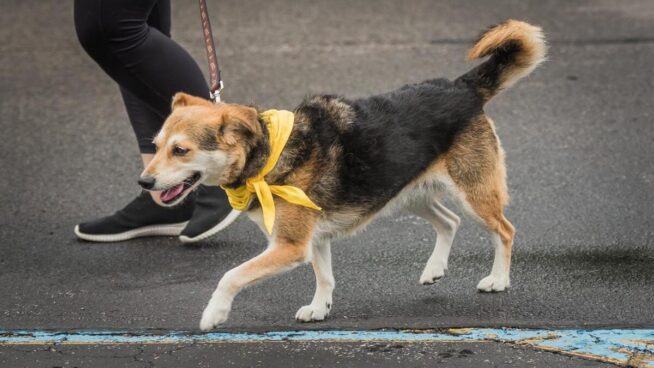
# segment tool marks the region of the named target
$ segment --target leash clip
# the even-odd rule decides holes
[[[223,81],[221,79],[219,82],[218,90],[217,88],[215,91],[210,91],[210,96],[211,100],[215,103],[217,103],[221,102],[221,98],[220,94],[222,90],[224,87]]]

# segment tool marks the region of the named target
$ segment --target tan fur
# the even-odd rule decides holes
[[[173,98],[172,105],[173,110],[179,107],[186,106],[195,105],[212,106],[213,104],[209,101],[205,99],[180,92],[175,94]]]
[[[231,271],[221,282],[223,291],[235,295],[242,289],[256,282],[288,269],[295,267],[306,260],[309,252],[308,247],[313,231],[316,216],[315,211],[302,207],[291,205],[282,201],[276,201],[277,220],[275,226],[275,240],[270,247],[259,255],[244,263]]]
[[[509,263],[514,233],[513,225],[503,216],[503,211],[509,200],[506,182],[506,172],[504,160],[504,153],[497,138],[492,121],[483,115],[474,121],[459,137],[452,148],[445,156],[444,163],[448,174],[459,190],[465,195],[465,199],[471,207],[474,212],[483,222],[489,231],[498,233],[507,251]]]
[[[500,82],[500,89],[504,89],[510,86],[518,80],[528,74],[544,61],[547,49],[544,39],[542,29],[524,22],[513,20],[509,20],[495,27],[483,35],[481,39],[468,51],[467,60],[473,60],[490,55],[497,49],[512,42],[516,42],[520,44],[523,51],[517,54],[515,62],[509,65],[508,70],[502,73],[502,79]]]
[[[275,230],[276,238],[279,243],[289,246],[299,247],[303,249],[307,246],[311,239],[316,221],[320,212],[305,207],[294,205],[288,202],[281,200],[275,200],[276,214],[276,226]]]
[[[244,129],[249,131],[254,135],[261,135],[262,131],[261,127],[258,121],[258,116],[257,112],[254,108],[236,104],[221,104],[219,108],[223,122],[228,128],[235,129]]]
[[[417,188],[425,183],[433,182],[437,178],[449,178],[454,184],[456,190],[463,196],[464,204],[469,206],[473,216],[477,218],[488,230],[499,235],[506,250],[505,255],[507,264],[510,264],[512,247],[515,231],[513,225],[504,217],[503,212],[509,200],[506,182],[506,172],[504,158],[504,153],[497,138],[492,120],[485,116],[480,116],[461,134],[453,146],[446,154],[434,161],[424,173],[410,184],[407,188]]]
[[[283,201],[275,201],[276,211],[275,234],[275,241],[269,250],[265,257],[258,257],[244,264],[245,267],[242,269],[243,277],[247,277],[249,283],[255,282],[266,275],[278,272],[284,269],[305,261],[308,254],[308,247],[313,231],[317,215],[317,211],[298,206],[295,206]],[[248,285],[241,285],[242,288]]]
[[[209,131],[215,132],[213,137],[218,148],[227,154],[230,164],[221,177],[214,180],[211,184],[220,185],[233,181],[242,170],[246,163],[248,142],[255,138],[261,138],[262,131],[258,119],[257,111],[253,108],[244,105],[222,103],[214,104],[207,100],[182,93],[177,93],[172,102],[173,111],[164,124],[161,131],[154,140],[157,147],[157,153],[144,172],[145,175],[156,175],[159,171],[158,167],[175,167],[180,162],[193,160],[193,156],[201,149],[197,137],[202,135]],[[187,156],[179,157],[172,154],[173,144],[191,150]],[[169,139],[176,136],[187,137],[180,141],[173,142]]]

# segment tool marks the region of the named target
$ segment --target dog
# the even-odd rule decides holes
[[[320,95],[307,98],[295,110],[292,131],[274,167],[265,177],[267,184],[290,185],[303,191],[321,209],[309,208],[275,197],[274,225],[270,234],[265,228],[261,203],[256,199],[250,201],[245,212],[268,235],[269,245],[262,253],[224,274],[202,315],[200,329],[210,330],[227,320],[234,298],[243,288],[310,261],[316,275],[316,289],[311,303],[298,309],[295,318],[304,322],[324,320],[330,312],[335,281],[332,273],[330,241],[361,229],[378,215],[402,209],[426,219],[438,233],[435,247],[419,279],[422,284],[432,284],[444,276],[453,240],[461,219],[441,203],[444,194],[451,193],[463,210],[489,231],[495,254],[491,271],[476,287],[483,292],[501,292],[510,286],[510,270],[514,228],[502,213],[508,201],[504,155],[492,121],[484,112],[483,106],[496,95],[530,73],[545,59],[546,45],[541,28],[519,21],[509,20],[486,31],[468,52],[468,60],[489,56],[486,60],[455,80],[435,79],[405,86],[384,94],[353,100],[333,95]],[[173,98],[171,114],[154,140],[158,151],[140,177],[153,185],[148,189],[161,192],[164,205],[175,206],[200,184],[219,185],[228,190],[240,187],[262,170],[270,155],[269,132],[257,108],[237,104],[217,103],[178,92]]]

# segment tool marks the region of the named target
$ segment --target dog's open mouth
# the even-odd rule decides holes
[[[160,199],[164,204],[168,204],[172,203],[186,195],[190,190],[194,188],[195,184],[199,181],[201,177],[201,173],[197,172],[180,183],[172,187],[161,192]]]

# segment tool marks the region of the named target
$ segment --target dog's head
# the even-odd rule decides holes
[[[220,103],[215,104],[207,100],[179,92],[173,99],[171,115],[167,118],[161,130],[154,139],[157,150],[155,156],[142,173],[139,183],[145,190],[161,191],[161,201],[164,205],[171,206],[179,203],[201,183],[212,185],[226,185],[238,179],[244,169],[248,155],[255,146],[260,145],[263,135],[257,112],[254,108],[241,105]]]

